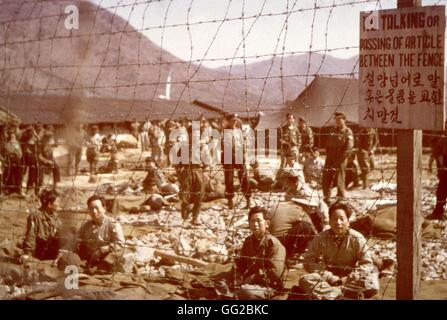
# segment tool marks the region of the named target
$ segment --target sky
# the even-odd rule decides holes
[[[249,63],[264,59],[269,59],[276,55],[305,53],[311,51],[318,51],[338,57],[348,58],[358,53],[359,23],[359,12],[372,10],[396,8],[396,0],[160,0],[90,0],[127,20],[133,27],[142,32],[153,42],[183,60],[202,61],[203,65],[213,68],[234,63]],[[447,0],[425,0],[422,5],[446,4]]]

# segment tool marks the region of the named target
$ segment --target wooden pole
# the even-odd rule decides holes
[[[421,187],[422,165],[422,130],[417,130],[406,129],[397,131],[397,243],[396,248],[398,269],[397,267],[396,296],[397,300],[411,300],[418,299],[420,290],[420,278],[421,274],[420,265],[421,243]],[[398,0],[398,8],[417,6],[421,6],[421,0]]]

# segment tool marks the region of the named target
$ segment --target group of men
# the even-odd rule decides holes
[[[54,128],[50,125],[45,127],[40,124],[33,126],[28,126],[20,130],[18,125],[13,124],[4,127],[0,135],[0,194],[16,194],[23,195],[22,186],[23,177],[27,174],[28,176],[26,186],[27,193],[32,191],[38,196],[40,189],[43,185],[45,174],[52,173],[54,189],[57,185],[60,180],[60,172],[59,167],[53,155],[53,149],[55,145],[54,132]]]
[[[88,210],[91,220],[85,222],[74,235],[64,230],[61,219],[58,214],[59,204],[59,196],[56,191],[44,189],[40,197],[41,207],[29,215],[27,221],[27,227],[23,242],[19,245],[23,251],[20,259],[24,264],[32,257],[41,260],[53,260],[53,265],[57,266],[61,259],[70,259],[70,261],[85,261],[85,267],[90,270],[93,268],[105,271],[112,272],[122,252],[125,239],[122,227],[106,211],[106,201],[104,197],[96,195],[91,196],[87,201]]]
[[[337,197],[341,199],[345,198],[346,194],[346,187],[351,179],[354,181],[354,185],[358,186],[358,167],[360,167],[360,175],[364,190],[368,187],[368,175],[374,168],[374,151],[377,147],[379,142],[376,129],[370,128],[361,128],[355,142],[352,130],[346,124],[346,118],[343,113],[338,112],[334,113],[335,125],[327,135],[326,144],[326,157],[320,183],[322,187],[326,203],[330,203],[331,191],[333,187],[337,187]],[[309,162],[313,164],[318,156],[318,149],[314,147],[314,140],[312,130],[307,124],[306,120],[300,116],[298,126],[295,125],[295,119],[293,114],[287,114],[287,123],[281,129],[281,168],[287,166],[291,167],[298,166],[304,167],[304,174],[307,176],[305,180],[309,183],[310,177],[308,177],[318,170],[306,170]],[[347,175],[355,177],[348,179]],[[318,181],[319,176],[315,177]]]
[[[334,116],[336,124],[327,135],[326,158],[321,176],[311,177],[307,174],[302,180],[321,179],[324,199],[320,206],[330,205],[327,213],[319,216],[319,225],[305,212],[299,212],[296,217],[289,214],[292,210],[285,208],[271,212],[262,206],[251,207],[251,187],[241,118],[236,114],[228,114],[223,117],[220,128],[222,133],[221,160],[228,209],[233,209],[235,196],[234,173],[238,175],[241,194],[245,197],[251,235],[245,240],[237,256],[232,271],[216,277],[216,293],[222,298],[269,299],[282,292],[287,269],[286,261],[296,253],[304,253],[304,267],[308,273],[300,278],[298,294],[317,299],[330,299],[370,297],[377,293],[379,288],[378,271],[366,246],[366,241],[362,234],[350,228],[351,207],[344,203],[347,173],[351,154],[356,154],[361,171],[361,178],[364,188],[368,187],[368,174],[374,167],[373,153],[378,144],[377,133],[374,129],[361,128],[356,142],[352,131],[347,127],[345,115],[337,112]],[[112,271],[117,259],[122,252],[124,236],[121,226],[107,214],[105,198],[95,195],[88,199],[87,205],[91,220],[83,224],[74,236],[61,232],[61,222],[58,216],[58,195],[56,190],[44,190],[40,195],[41,208],[29,215],[23,244],[21,260],[25,261],[31,256],[45,260],[53,260],[55,264],[69,254],[78,256],[89,267]],[[181,203],[181,214],[184,219],[192,218],[192,223],[197,224],[205,188],[207,164],[193,161],[194,156],[192,147],[193,133],[191,125],[186,122],[182,124],[185,132],[179,139],[189,147],[187,160],[173,164],[179,183],[178,190],[161,175],[160,160],[152,147],[152,156],[148,160],[148,175],[143,183],[147,192],[164,194],[178,193]],[[306,162],[314,163],[319,151],[314,146],[313,132],[302,117],[296,127],[293,115],[288,113],[286,125],[281,128],[281,170],[301,171]],[[429,218],[442,219],[447,195],[446,178],[447,144],[443,135],[433,145],[432,157],[437,164],[439,181],[436,206]],[[33,129],[25,130],[20,137],[20,141],[36,141],[36,161],[53,170],[55,162],[50,149],[54,143],[54,133],[48,128],[40,135]],[[13,153],[26,164],[27,145],[17,141],[16,133],[8,129],[8,135],[2,151],[3,159],[8,165],[3,173],[9,187],[16,177],[9,176],[14,169]],[[90,135],[86,139],[79,126],[79,136],[73,135],[74,147],[87,139],[87,156],[91,172],[96,172],[97,155],[100,149],[100,138],[97,127],[92,127]],[[201,119],[200,134],[209,129],[205,119]],[[331,201],[332,187],[337,187],[337,202]],[[74,156],[76,172],[79,164],[79,156]],[[160,128],[157,123],[153,123],[148,131]],[[238,160],[238,149],[242,150],[242,158]],[[210,141],[202,141],[198,140],[203,145]],[[355,141],[358,147],[354,152]],[[275,178],[280,181],[288,179]]]
[[[304,268],[309,273],[302,276],[297,284],[299,289],[289,295],[292,300],[300,298],[325,300],[342,299],[358,299],[369,298],[378,293],[379,287],[378,271],[373,262],[370,252],[366,245],[366,241],[362,234],[350,228],[349,223],[351,212],[350,207],[340,202],[335,202],[329,209],[329,228],[315,236],[309,243],[308,248],[304,255]],[[265,207],[257,206],[250,209],[248,214],[249,220],[249,226],[252,233],[244,242],[231,270],[216,276],[215,283],[216,293],[220,299],[271,299],[278,295],[284,293],[284,282],[287,274],[286,261],[287,252],[282,242],[268,231],[271,214]]]

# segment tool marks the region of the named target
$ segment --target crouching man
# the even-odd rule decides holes
[[[257,206],[249,210],[249,224],[252,235],[245,239],[243,246],[239,255],[235,260],[235,264],[230,272],[220,274],[216,279],[216,290],[220,298],[232,298],[236,297],[240,299],[268,299],[274,296],[282,287],[282,279],[285,268],[285,263],[286,251],[284,247],[278,239],[268,233],[269,213],[267,209]]]
[[[349,221],[351,211],[349,207],[342,203],[336,202],[329,209],[329,218],[330,228],[317,235],[310,243],[307,251],[304,256],[304,267],[309,274],[302,276],[299,281],[300,289],[313,299],[330,299],[371,297],[378,293],[379,287],[378,272],[366,247],[366,241],[362,234],[350,228]]]
[[[105,271],[111,272],[118,259],[123,254],[122,249],[125,241],[122,226],[111,217],[107,215],[106,209],[106,201],[104,197],[97,195],[92,195],[87,201],[87,205],[91,220],[84,223],[79,230],[78,235],[78,244],[77,251],[81,259],[87,261],[87,267],[91,268],[95,267]]]
[[[21,257],[22,262],[26,261],[29,257],[34,257],[40,260],[53,260],[57,259],[60,249],[60,239],[61,221],[57,212],[59,203],[58,194],[53,190],[43,190],[40,196],[41,207],[37,211],[30,214],[27,220],[27,228],[22,246],[24,253]]]

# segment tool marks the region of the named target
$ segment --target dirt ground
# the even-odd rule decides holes
[[[127,210],[143,202],[145,195],[132,189],[125,188],[126,183],[131,184],[140,180],[145,176],[145,171],[133,171],[123,169],[117,174],[100,174],[96,182],[89,182],[89,177],[86,173],[76,177],[64,177],[60,187],[62,198],[62,210],[60,215],[66,226],[76,229],[89,217],[85,214],[87,198],[106,184],[112,186],[124,186],[122,194],[116,197],[122,210]],[[187,281],[191,276],[203,284],[209,274],[210,269],[225,269],[225,266],[210,263],[206,270],[195,269],[188,267],[185,273],[181,265],[164,274],[153,277],[144,276],[144,288],[135,281],[134,276],[114,275],[115,281],[112,286],[119,295],[120,299],[134,298],[155,299],[168,299],[205,298],[209,297],[203,287],[191,285],[194,281]],[[38,207],[38,202],[36,197],[30,195],[26,197],[12,196],[0,198],[0,244],[6,240],[15,242],[19,241],[25,231],[28,212]],[[395,171],[396,161],[394,156],[387,155],[376,159],[377,169],[370,176],[372,184],[382,181],[395,182],[396,175]],[[421,281],[421,299],[447,299],[447,280],[442,280]],[[152,225],[123,224],[126,239],[133,240],[154,232],[156,228]],[[148,155],[136,149],[129,149],[120,155],[121,164],[128,168],[140,163]],[[381,292],[373,299],[395,299],[395,278],[381,278]],[[384,197],[393,198],[392,194],[383,194],[379,195],[370,191],[356,190],[347,194],[353,198],[357,197],[361,199]],[[286,282],[286,289],[296,285],[299,277],[305,271],[300,267],[289,270]],[[424,187],[428,193],[433,192],[436,185],[436,175],[430,175],[424,170]],[[217,200],[213,202],[204,204],[203,210],[224,204],[224,200]],[[434,205],[432,197],[424,199],[427,208]],[[247,233],[247,225],[240,225],[241,230]],[[89,283],[86,279],[85,284],[93,287],[98,283]],[[101,286],[112,279],[106,277]],[[428,164],[428,157],[424,156],[424,164]],[[442,245],[444,249],[447,245],[444,238]],[[84,160],[80,167],[87,167]],[[199,290],[204,290],[202,296]]]

